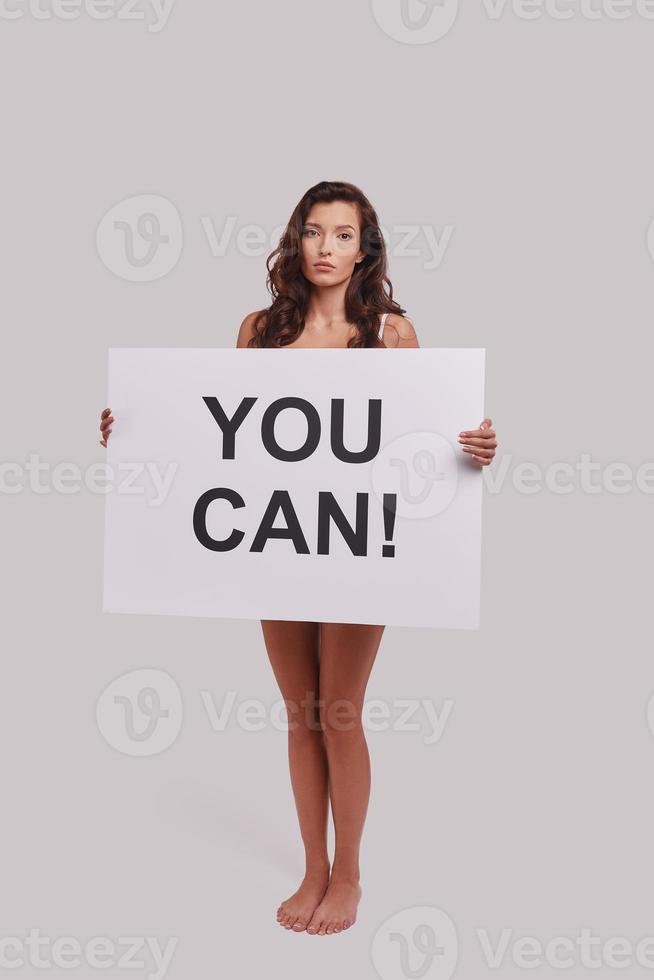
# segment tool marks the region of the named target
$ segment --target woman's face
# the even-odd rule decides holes
[[[349,279],[352,275],[357,263],[365,257],[360,247],[360,226],[358,210],[354,204],[343,201],[334,201],[313,205],[302,229],[302,271],[307,280],[317,286],[335,285]]]

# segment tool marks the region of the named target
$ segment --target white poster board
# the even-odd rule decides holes
[[[483,417],[484,349],[235,349],[112,348],[109,352],[108,404],[115,418],[106,453],[112,488],[106,497],[103,610],[108,612],[374,624],[479,629],[482,471],[458,445],[458,432],[478,427]]]

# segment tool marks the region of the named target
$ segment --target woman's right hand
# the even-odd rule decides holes
[[[112,430],[111,428],[111,424],[114,420],[110,408],[105,408],[101,414],[100,429],[102,432],[102,438],[99,443],[106,448],[107,446],[107,439]]]

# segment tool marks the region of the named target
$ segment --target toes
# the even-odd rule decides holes
[[[322,923],[320,917],[313,916],[307,927],[306,931],[311,934],[317,934],[320,927]]]
[[[305,931],[307,923],[305,919],[298,917],[293,926],[293,930],[298,932],[301,931]]]

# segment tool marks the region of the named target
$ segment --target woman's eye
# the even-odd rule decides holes
[[[303,232],[304,235],[307,236],[314,234],[317,234],[317,231],[314,229],[305,229]]]
[[[350,233],[341,233],[341,237],[345,235],[345,239],[348,240],[353,237]]]

